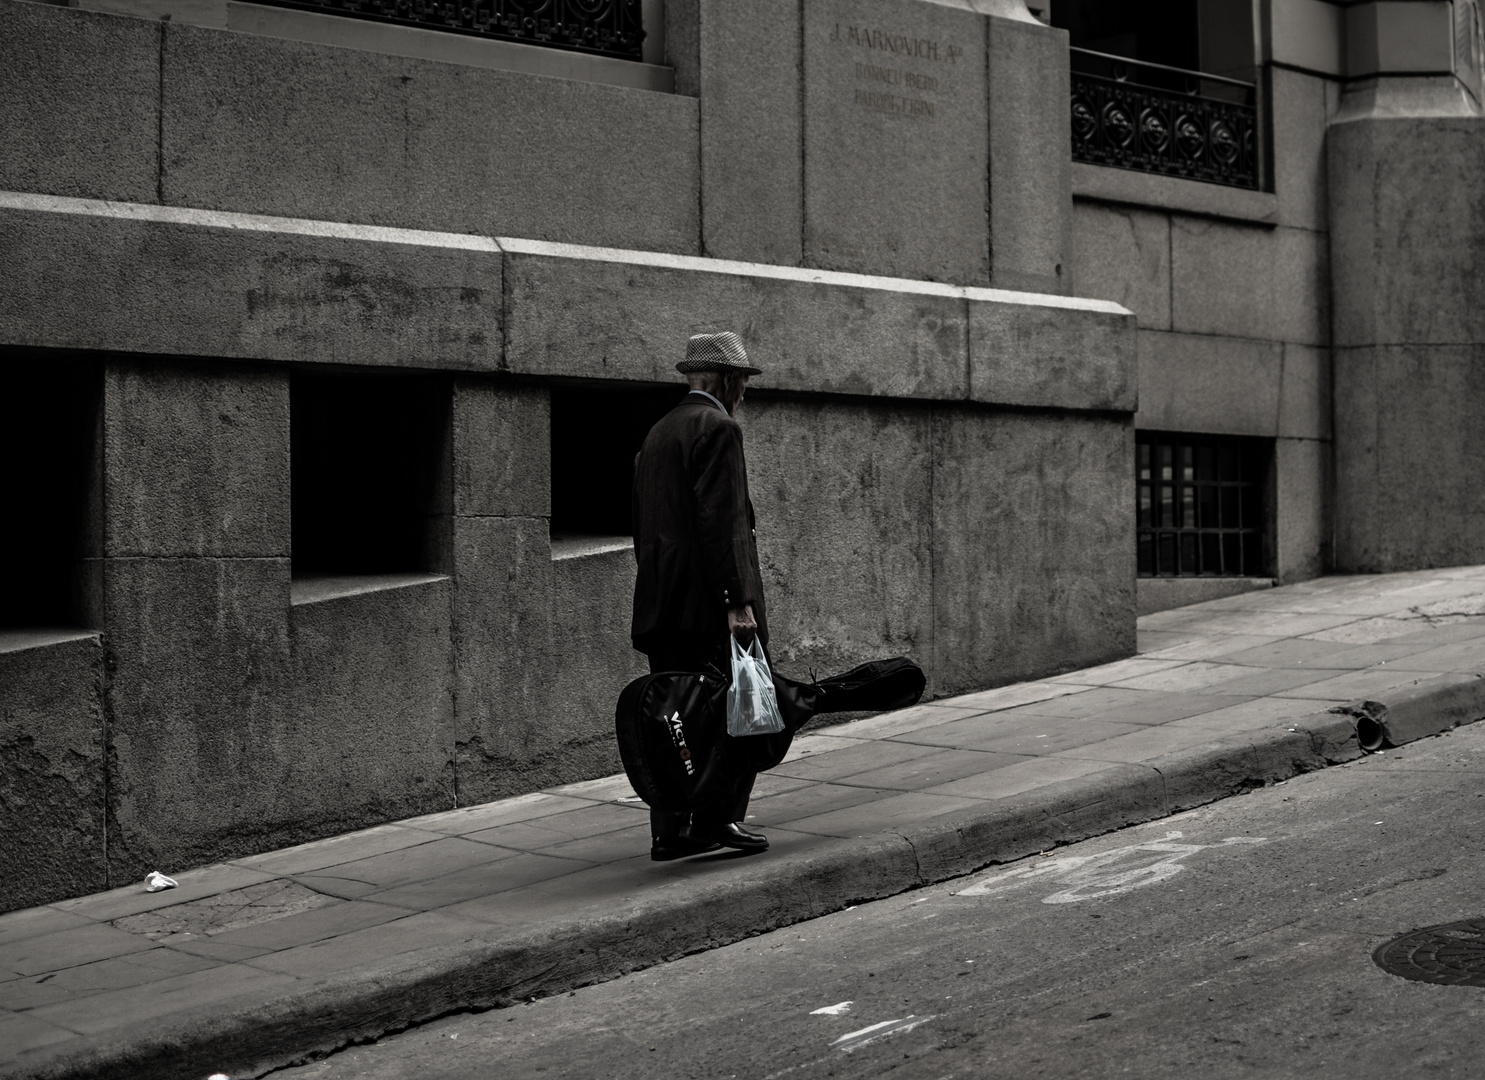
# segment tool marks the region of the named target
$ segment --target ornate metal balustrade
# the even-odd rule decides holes
[[[640,60],[644,34],[641,17],[641,0],[254,0],[259,3],[457,33],[584,52],[629,60]]]
[[[1072,48],[1072,157],[1076,161],[1252,189],[1259,188],[1256,90],[1254,84]]]

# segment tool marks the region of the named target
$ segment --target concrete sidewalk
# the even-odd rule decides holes
[[[1356,734],[1397,744],[1485,716],[1485,566],[1359,578],[1328,578],[1143,617],[1139,656],[1102,667],[921,705],[799,737],[786,763],[759,779],[749,822],[767,830],[773,850],[755,858],[722,853],[669,863],[649,862],[647,815],[622,775],[412,820],[179,874],[180,888],[148,895],[140,885],[0,916],[0,1076],[245,1076],[459,1009],[488,1007],[591,983],[649,964],[1153,818],[1362,755]]]

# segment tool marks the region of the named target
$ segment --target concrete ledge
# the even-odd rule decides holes
[[[969,312],[970,396],[975,401],[1012,405],[1134,411],[1138,408],[1137,377],[1137,320],[1133,314],[1121,309],[1072,312],[1043,304],[1014,305],[986,290],[972,289],[968,290]]]
[[[1076,162],[1072,166],[1072,190],[1075,199],[1145,207],[1181,213],[1267,225],[1277,225],[1278,199],[1275,194]]]
[[[0,286],[0,338],[3,344],[240,359],[479,370],[494,369],[500,348],[501,259],[494,243],[480,237],[0,192],[0,252],[9,270]]]
[[[101,641],[102,630],[65,628],[12,629],[0,630],[0,653],[18,652],[68,643],[81,640]]]
[[[519,374],[671,381],[680,342],[693,333],[726,324],[742,333],[765,373],[756,382],[772,389],[1081,409],[1132,411],[1135,407],[1135,319],[1125,308],[1106,301],[958,286],[906,279],[506,238],[498,239],[506,258],[506,369]]]
[[[1447,678],[1404,688],[1380,702],[1359,703],[1261,731],[1224,736],[1140,764],[1124,765],[986,805],[873,836],[824,842],[806,853],[779,852],[771,859],[727,863],[728,873],[679,879],[667,889],[621,900],[596,917],[554,915],[509,934],[495,930],[327,976],[299,993],[260,991],[132,1029],[127,1040],[94,1037],[46,1063],[30,1062],[25,1075],[41,1080],[103,1075],[125,1077],[225,1071],[234,1076],[256,1076],[280,1066],[459,1010],[496,1007],[536,995],[558,993],[772,929],[1163,816],[1360,756],[1353,717],[1360,710],[1386,708],[1394,741],[1406,741],[1485,717],[1485,678]]]
[[[0,284],[0,344],[304,363],[336,363],[674,383],[674,364],[690,334],[724,325],[742,332],[765,373],[757,383],[767,389],[1132,413],[1136,407],[1136,319],[1113,302],[634,250],[0,191],[0,250],[12,272]]]
[[[957,400],[966,397],[965,298],[955,287],[828,272],[793,271],[789,268],[501,239],[507,254],[508,288],[506,370],[522,374],[672,382],[688,335],[724,326],[740,332],[764,373],[754,381],[766,388]]]
[[[621,536],[558,536],[551,539],[551,557],[554,561],[608,554],[619,552],[633,552],[633,537]]]
[[[317,603],[342,598],[415,586],[449,580],[448,575],[425,573],[389,574],[302,577],[291,579],[290,601],[293,606]]]
[[[1241,594],[1246,592],[1274,587],[1274,579],[1241,577],[1231,578],[1142,578],[1137,579],[1137,614],[1141,616],[1170,609]]]

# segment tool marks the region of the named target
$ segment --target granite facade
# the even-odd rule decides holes
[[[1297,581],[1323,573],[1331,566],[1332,298],[1330,215],[1325,151],[1328,123],[1336,108],[1335,83],[1312,74],[1276,67],[1264,72],[1272,126],[1268,157],[1273,179],[1270,191],[1252,192],[1085,166],[1074,180],[1073,280],[1078,295],[1110,299],[1127,306],[1138,317],[1138,429],[1203,436],[1238,436],[1264,440],[1271,449],[1267,574],[1277,581]],[[1142,591],[1141,611],[1201,601],[1215,595],[1210,580],[1166,579]]]
[[[1457,436],[1479,411],[1485,322],[1471,292],[1483,230],[1478,117],[1379,114],[1377,86],[1343,99],[1333,78],[1297,64],[1264,67],[1270,190],[1245,191],[1070,162],[1067,39],[1010,3],[910,0],[668,0],[664,81],[621,85],[234,32],[191,23],[106,15],[26,0],[0,0],[0,255],[0,352],[17,365],[82,355],[101,372],[97,451],[71,627],[0,630],[0,815],[10,846],[0,908],[44,902],[140,876],[613,772],[612,702],[645,663],[626,640],[634,564],[620,537],[554,537],[554,402],[563,395],[663,394],[689,333],[735,328],[763,369],[742,411],[777,663],[795,676],[902,653],[924,665],[932,694],[960,692],[1116,659],[1133,651],[1136,609],[1181,602],[1180,590],[1141,590],[1135,577],[1133,453],[1136,429],[1261,438],[1272,446],[1272,576],[1293,581],[1334,569],[1394,569],[1483,559],[1477,446]],[[294,385],[392,386],[416,371],[429,411],[418,453],[436,466],[421,495],[418,563],[383,574],[309,574],[295,564]],[[613,456],[619,441],[596,430],[596,451]]]

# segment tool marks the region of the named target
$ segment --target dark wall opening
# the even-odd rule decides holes
[[[1273,439],[1137,431],[1136,456],[1138,570],[1139,576],[1270,576],[1273,571]]]
[[[0,349],[0,489],[0,505],[6,510],[0,533],[0,628],[84,627],[91,623],[84,559],[100,553],[100,520],[95,508],[98,499],[102,364],[88,359]]]
[[[1069,31],[1070,46],[1191,70],[1200,68],[1197,0],[1056,0],[1052,6],[1052,25]]]
[[[291,382],[291,486],[292,569],[295,577],[445,571],[447,567],[447,522],[452,498],[448,467],[449,387],[446,380],[434,377],[294,373]]]
[[[551,532],[553,537],[632,535],[631,498],[634,459],[651,427],[686,395],[686,387],[577,389],[553,388],[551,402]]]
[[[1052,5],[1052,25],[1068,30],[1071,47],[1252,82],[1256,79],[1257,43],[1251,0],[1057,0]],[[1164,85],[1157,73],[1145,70],[1122,76],[1150,85]]]

